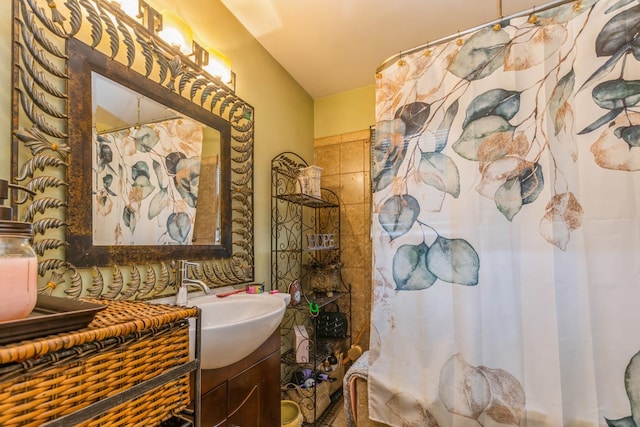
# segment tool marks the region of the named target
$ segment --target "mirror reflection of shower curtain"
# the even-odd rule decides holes
[[[640,311],[636,306],[640,298],[640,116],[636,107],[640,100],[640,59],[637,35],[640,24],[640,4],[613,0],[583,0],[508,21],[503,28],[486,27],[456,40],[412,52],[382,71],[376,85],[376,123],[372,154],[374,288],[369,377],[369,412],[372,419],[394,426],[637,426],[640,418],[640,331]]]
[[[127,245],[192,244],[194,229],[193,224],[197,205],[203,150],[203,134],[210,131],[201,124],[185,117],[151,124],[144,124],[111,132],[97,134],[94,127],[93,145],[93,245]]]

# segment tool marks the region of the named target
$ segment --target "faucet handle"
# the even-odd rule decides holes
[[[179,260],[179,267],[180,275],[182,280],[187,279],[188,279],[188,266],[197,267],[200,265],[198,263],[185,260]]]

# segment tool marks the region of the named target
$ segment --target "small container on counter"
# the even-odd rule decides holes
[[[37,299],[37,256],[30,243],[32,236],[32,227],[31,223],[16,221],[12,220],[12,209],[4,205],[4,200],[8,199],[8,187],[21,189],[31,192],[21,187],[10,184],[5,180],[0,180],[0,321],[18,320],[27,317],[34,309]]]

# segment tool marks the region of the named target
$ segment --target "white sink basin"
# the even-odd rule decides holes
[[[240,293],[221,298],[211,294],[189,298],[188,306],[198,306],[202,312],[201,357],[201,369],[213,369],[227,366],[242,359],[250,354],[264,343],[271,334],[276,330],[283,318],[285,309],[290,299],[289,293],[275,294],[248,294]],[[190,353],[193,358],[195,346],[195,321],[192,321],[190,332]]]

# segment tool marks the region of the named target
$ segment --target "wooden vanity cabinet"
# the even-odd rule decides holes
[[[226,367],[201,371],[201,426],[206,427],[212,426],[233,427],[237,426],[248,427],[270,427],[280,425],[280,330],[278,329],[268,338],[266,342],[253,353],[242,360]]]

